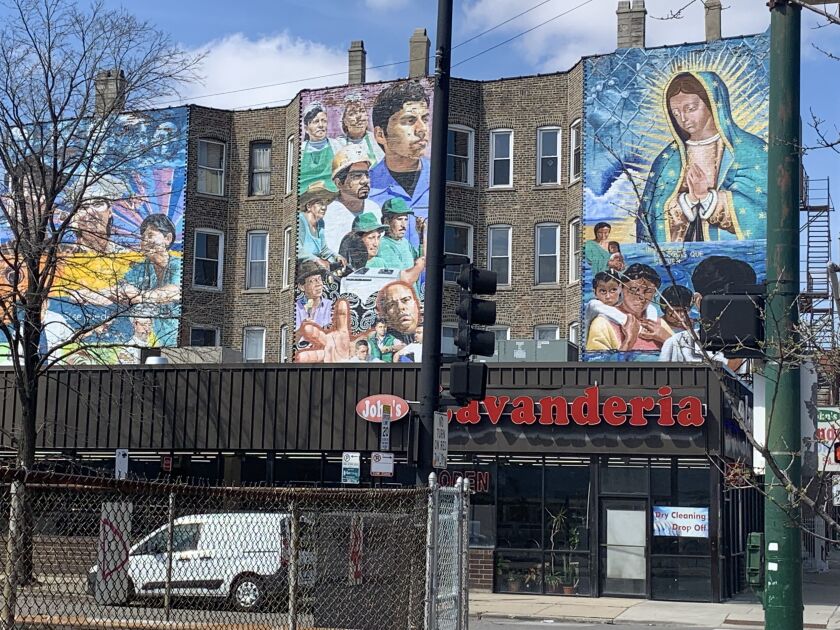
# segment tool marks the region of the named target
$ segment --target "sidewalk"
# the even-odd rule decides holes
[[[764,611],[753,593],[741,593],[736,598],[720,604],[656,601],[622,598],[596,598],[482,593],[470,593],[470,615],[476,617],[512,618],[537,620],[578,621],[609,623],[664,624],[713,628],[728,627],[753,628],[763,627]],[[805,628],[840,630],[840,569],[836,568],[824,574],[805,574],[803,585],[805,604],[804,618]]]

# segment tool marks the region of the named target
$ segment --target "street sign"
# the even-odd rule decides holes
[[[394,454],[387,452],[373,452],[371,459],[371,466],[370,475],[376,477],[393,477],[394,471]]]
[[[840,507],[840,475],[833,475],[832,494],[832,501],[834,507]]]
[[[390,441],[391,419],[391,406],[386,404],[382,406],[380,434],[380,451],[390,451]]]
[[[448,447],[448,418],[446,413],[440,412],[434,412],[433,456],[432,461],[432,467],[436,469],[443,469],[447,467]]]
[[[172,472],[173,464],[173,456],[169,455],[162,455],[161,458],[161,468],[163,472],[168,473]]]
[[[346,484],[360,484],[360,453],[356,452],[344,452],[342,458],[342,472],[341,483]]]
[[[126,479],[128,472],[129,456],[128,449],[122,448],[115,450],[115,479]]]

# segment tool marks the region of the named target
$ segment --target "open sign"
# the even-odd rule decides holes
[[[408,402],[397,396],[386,394],[379,394],[370,396],[364,398],[357,403],[356,408],[356,413],[367,421],[378,423],[382,421],[383,409],[386,406],[390,406],[391,421],[395,421],[407,415],[409,408]]]

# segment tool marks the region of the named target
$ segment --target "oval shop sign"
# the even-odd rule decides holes
[[[394,421],[403,417],[409,412],[409,404],[403,399],[394,395],[384,394],[378,394],[364,398],[357,403],[356,408],[356,413],[367,421],[377,423],[381,422],[383,409],[384,405],[390,405],[391,411],[391,420]]]

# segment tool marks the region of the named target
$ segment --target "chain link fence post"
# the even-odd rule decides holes
[[[425,608],[425,630],[437,630],[436,616],[437,572],[438,557],[437,538],[439,520],[439,494],[436,474],[432,472],[429,476],[429,490],[427,532],[427,550]]]
[[[171,608],[171,591],[173,567],[174,541],[175,500],[175,492],[169,492],[168,517],[167,559],[165,583],[164,605],[166,622],[170,620]]]
[[[459,547],[458,553],[459,561],[459,587],[460,599],[459,630],[468,630],[469,620],[469,586],[468,582],[469,564],[469,533],[470,483],[467,478],[461,477],[462,486],[459,493],[460,501],[458,533]]]
[[[15,626],[15,615],[17,592],[18,571],[21,552],[20,547],[21,535],[21,527],[23,523],[23,505],[25,488],[23,482],[16,480],[11,482],[10,495],[10,510],[8,535],[6,549],[7,554],[6,559],[5,576],[3,588],[2,619],[4,630],[12,630]]]
[[[300,531],[299,523],[300,515],[299,508],[296,501],[292,501],[290,513],[290,549],[289,572],[289,605],[288,609],[289,619],[289,630],[297,630],[297,611],[298,571],[298,555]]]

